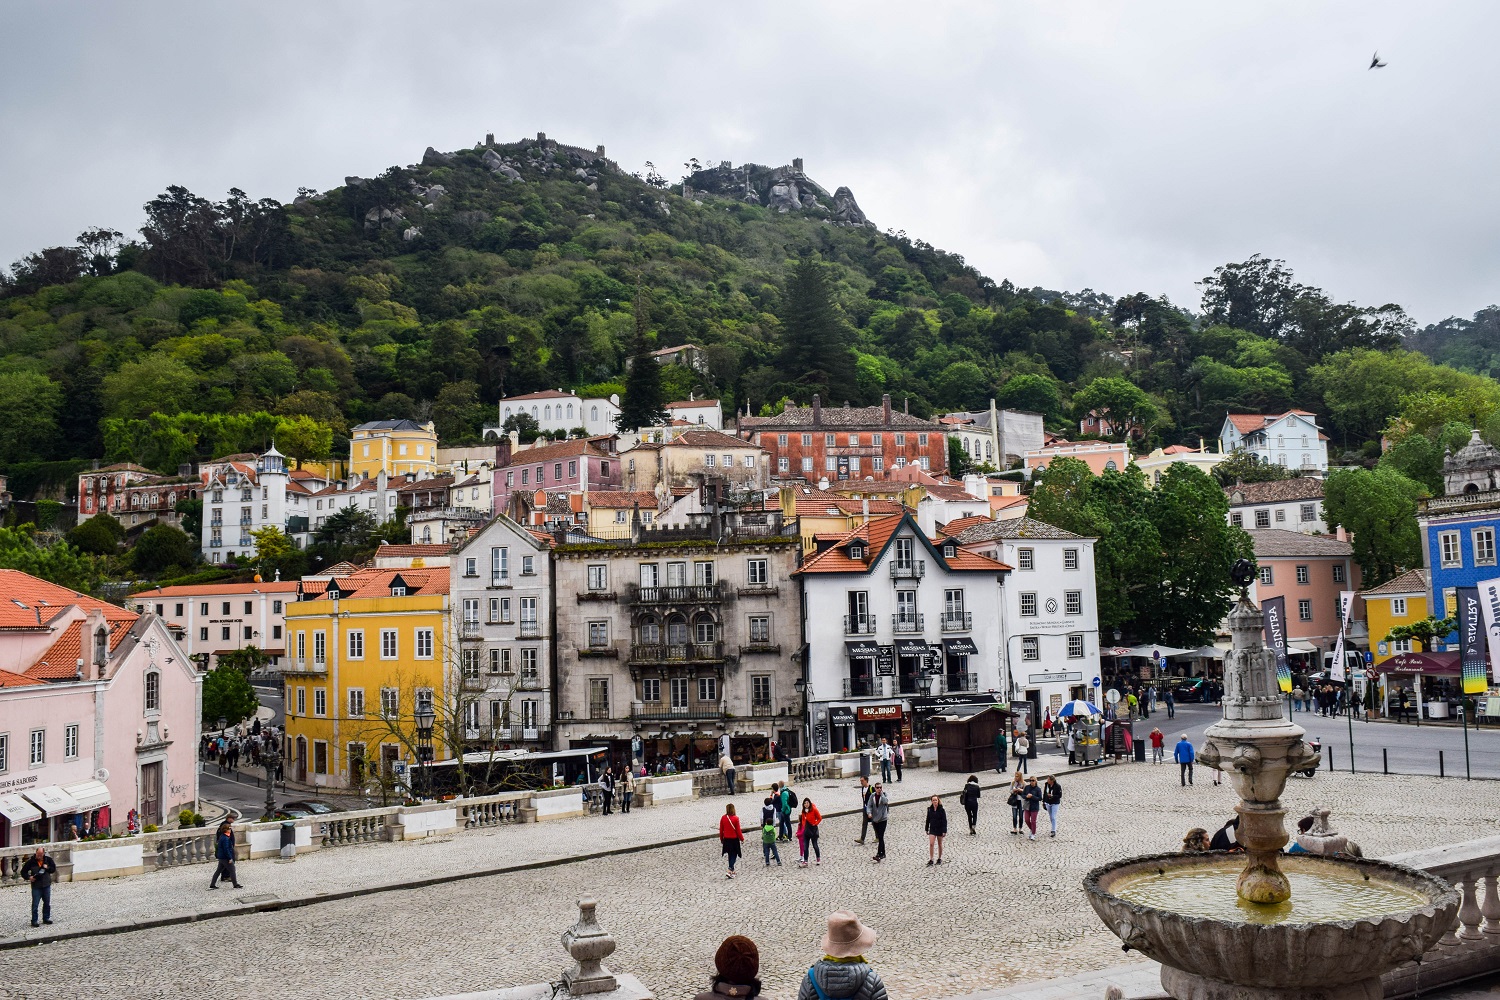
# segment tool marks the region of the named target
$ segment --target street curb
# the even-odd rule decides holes
[[[577,855],[476,870],[300,897],[229,906],[222,909],[109,924],[73,931],[52,932],[32,937],[0,939],[0,951],[15,950],[82,938],[124,933],[225,918],[291,909],[379,893],[419,889],[460,881],[537,870],[720,839],[716,833],[692,836]],[[890,802],[891,808],[927,802],[931,795]],[[860,809],[847,809],[823,814],[825,819],[861,814]],[[1102,762],[1076,773],[1091,773],[1095,770],[1116,766],[1113,762]],[[982,790],[1008,787],[1008,780],[980,786]],[[962,789],[937,795],[943,798],[957,798]],[[1075,772],[1055,771],[1047,773],[1066,774]],[[802,784],[829,780],[825,778]]]

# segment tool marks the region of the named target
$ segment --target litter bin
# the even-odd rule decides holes
[[[869,752],[861,752],[860,757],[860,777],[868,779],[871,775],[871,756]]]
[[[1133,741],[1134,759],[1138,762],[1145,762],[1146,741],[1139,739]]]
[[[296,822],[291,820],[281,821],[280,828],[280,855],[284,858],[296,857]]]

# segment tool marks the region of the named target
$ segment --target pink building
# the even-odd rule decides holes
[[[1258,575],[1251,589],[1251,599],[1259,605],[1273,597],[1285,597],[1287,633],[1293,652],[1320,653],[1332,651],[1339,631],[1340,592],[1361,590],[1361,567],[1353,560],[1351,544],[1343,538],[1278,529],[1254,529],[1247,531],[1253,542]],[[1364,598],[1355,597],[1351,622],[1365,621]]]
[[[497,446],[497,463],[493,474],[494,512],[509,512],[511,496],[518,491],[529,495],[540,488],[552,493],[588,492],[592,490],[621,489],[621,462],[615,451],[616,436],[579,438],[553,443],[539,442],[533,447],[511,450],[507,441]]]
[[[67,838],[70,825],[79,830],[107,829],[123,833],[133,810],[142,824],[162,825],[184,806],[196,806],[201,679],[161,616],[138,614],[14,570],[0,569],[0,738],[0,845],[9,846]]]

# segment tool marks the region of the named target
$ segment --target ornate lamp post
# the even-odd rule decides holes
[[[424,699],[417,704],[415,715],[418,757],[423,770],[423,794],[431,796],[431,782],[429,765],[434,756],[432,742],[435,719],[435,713],[432,701]]]
[[[261,762],[266,772],[266,785],[265,816],[268,818],[274,815],[274,786],[277,772],[281,762],[281,756],[277,740],[266,739],[264,747],[261,752]]]

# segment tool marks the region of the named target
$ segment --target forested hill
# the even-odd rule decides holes
[[[1226,410],[1305,408],[1320,413],[1336,447],[1370,456],[1395,416],[1437,441],[1445,424],[1492,417],[1500,400],[1494,383],[1399,350],[1405,336],[1435,352],[1475,325],[1415,332],[1399,306],[1352,306],[1297,282],[1282,262],[1260,257],[1217,269],[1191,313],[1157,297],[1025,290],[981,275],[960,256],[866,222],[851,191],[819,186],[795,163],[785,168],[687,165],[685,182],[671,185],[650,166],[634,175],[595,151],[542,139],[423,155],[422,162],[280,203],[234,191],[216,203],[174,186],[145,206],[145,224],[131,237],[101,229],[19,260],[0,288],[0,470],[42,460],[101,457],[172,469],[180,461],[256,446],[271,427],[305,458],[336,450],[350,425],[376,417],[431,416],[446,443],[473,441],[498,397],[548,387],[620,392],[639,300],[647,302],[654,347],[692,342],[705,348],[708,370],[664,369],[668,394],[718,396],[729,410],[775,408],[783,399],[870,403],[887,391],[920,414],[1000,404],[1043,412],[1057,428],[1093,409],[1143,431],[1146,445],[1215,437]],[[825,263],[831,310],[788,301],[788,273],[798,260]],[[1492,355],[1458,349],[1453,363],[1485,371]]]

